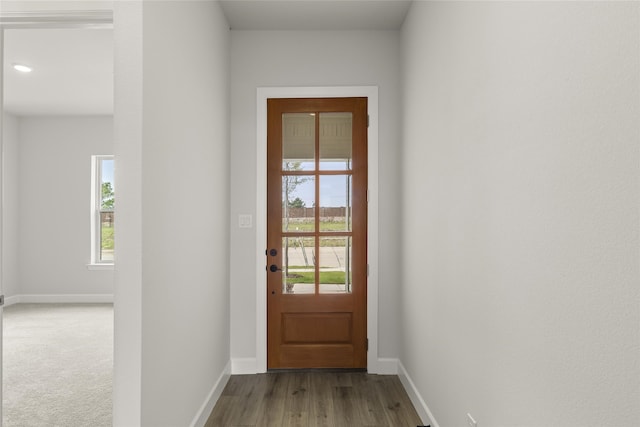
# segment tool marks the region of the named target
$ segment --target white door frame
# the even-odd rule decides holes
[[[369,343],[369,350],[367,356],[367,369],[369,373],[379,373],[378,350],[378,86],[350,86],[348,87],[266,87],[257,89],[257,160],[256,169],[257,185],[256,216],[255,224],[256,232],[256,347],[256,369],[259,374],[267,371],[267,308],[265,267],[266,263],[265,251],[267,247],[266,236],[267,193],[266,189],[267,175],[267,98],[321,98],[344,97],[367,97],[369,118],[368,137],[368,245],[367,249],[369,270],[367,290],[367,331]]]

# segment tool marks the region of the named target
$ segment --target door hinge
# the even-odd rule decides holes
[[[369,340],[367,337],[365,345],[366,347],[366,351],[369,351]]]
[[[5,302],[5,297],[4,295],[0,295],[0,307],[3,306],[4,306]]]
[[[367,265],[367,277],[369,277],[370,272],[370,268],[368,263]]]
[[[367,129],[370,125],[370,117],[371,116],[367,115]]]

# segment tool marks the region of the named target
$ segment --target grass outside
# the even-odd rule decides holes
[[[308,249],[314,249],[314,238],[299,237],[289,237],[289,248],[295,248],[303,246]],[[346,237],[325,237],[320,239],[320,247],[346,247]]]
[[[310,268],[314,268],[314,266],[312,265],[290,265],[287,267],[291,270],[305,270]],[[324,266],[320,266],[319,269],[322,269],[333,268],[335,267]]]
[[[312,232],[315,231],[315,222],[313,218],[309,218],[309,219],[289,221],[288,231]],[[326,231],[331,232],[338,231],[346,231],[346,224],[344,220],[339,221],[321,220],[320,223],[320,231]],[[283,219],[283,230],[286,230],[286,225]]]
[[[283,220],[283,230],[291,232],[315,232],[315,222],[313,218],[305,218],[292,220],[287,227]],[[321,220],[319,228],[321,232],[339,232],[346,231],[346,223],[344,219],[336,220]],[[342,237],[328,237],[320,239],[320,247],[344,247],[346,244],[346,238]],[[302,245],[307,248],[314,248],[314,238],[289,238],[289,247],[298,247]]]
[[[329,271],[327,272],[320,272],[320,279],[319,283],[324,284],[345,284],[345,273],[341,271]],[[315,273],[312,271],[308,272],[301,272],[289,273],[287,276],[287,284],[315,283]]]
[[[114,250],[114,228],[112,223],[106,222],[102,224],[101,233],[101,250]]]

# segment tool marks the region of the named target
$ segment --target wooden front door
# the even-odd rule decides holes
[[[366,368],[367,356],[366,302],[367,298],[367,98],[323,98],[319,99],[268,99],[267,196],[267,290],[268,312],[267,339],[268,343],[267,364],[268,369],[289,368]]]

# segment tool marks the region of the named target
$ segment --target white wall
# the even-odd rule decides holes
[[[118,215],[123,215],[127,235],[117,234],[118,243],[125,247],[126,262],[121,268],[116,257],[116,367],[114,405],[114,426],[190,426],[227,368],[229,359],[229,213],[228,62],[229,28],[217,2],[169,1],[116,5],[115,31],[116,61],[116,91],[123,95],[116,98],[116,125],[119,187],[132,184],[123,201],[119,199]],[[122,299],[126,295],[132,296],[133,304]],[[136,401],[141,402],[141,411],[137,412]]]
[[[117,165],[114,178],[118,184],[118,201],[115,234],[118,249],[115,254],[114,317],[113,427],[141,426],[142,372],[142,224],[141,177],[143,86],[142,24],[143,14],[142,2],[114,2],[114,149]]]
[[[5,114],[2,124],[3,136],[2,142],[3,156],[2,176],[3,186],[3,198],[2,257],[2,291],[7,298],[11,298],[19,294],[18,269],[18,227],[19,223],[18,204],[18,143],[19,138],[18,129],[18,118],[9,114]]]
[[[113,121],[111,117],[91,117],[23,117],[18,120],[19,128],[18,156],[16,166],[7,165],[10,173],[17,166],[18,178],[18,232],[17,236],[18,286],[15,290],[22,295],[85,295],[92,294],[113,295],[113,271],[89,271],[86,265],[90,263],[91,237],[90,219],[91,181],[91,156],[97,154],[113,154]],[[12,207],[10,198],[7,205],[8,220],[11,220]],[[10,233],[7,237],[11,240],[14,236]],[[6,195],[15,198],[10,192]]]
[[[640,30],[638,3],[504,2],[414,2],[403,30],[404,134],[403,167],[402,362],[441,427],[465,425],[465,413],[470,412],[482,427],[606,425],[620,427],[640,426],[640,375],[639,244]]]
[[[231,42],[231,307],[231,353],[233,358],[252,359],[256,357],[256,320],[254,307],[256,303],[255,265],[266,261],[256,258],[256,240],[255,229],[239,229],[238,214],[265,215],[256,208],[256,91],[257,87],[356,86],[379,86],[379,182],[380,190],[379,235],[380,259],[385,261],[379,265],[380,298],[379,319],[379,356],[384,357],[397,357],[398,278],[399,248],[397,216],[399,201],[399,112],[400,100],[399,65],[399,33],[392,31],[307,32],[249,31],[231,31]]]

